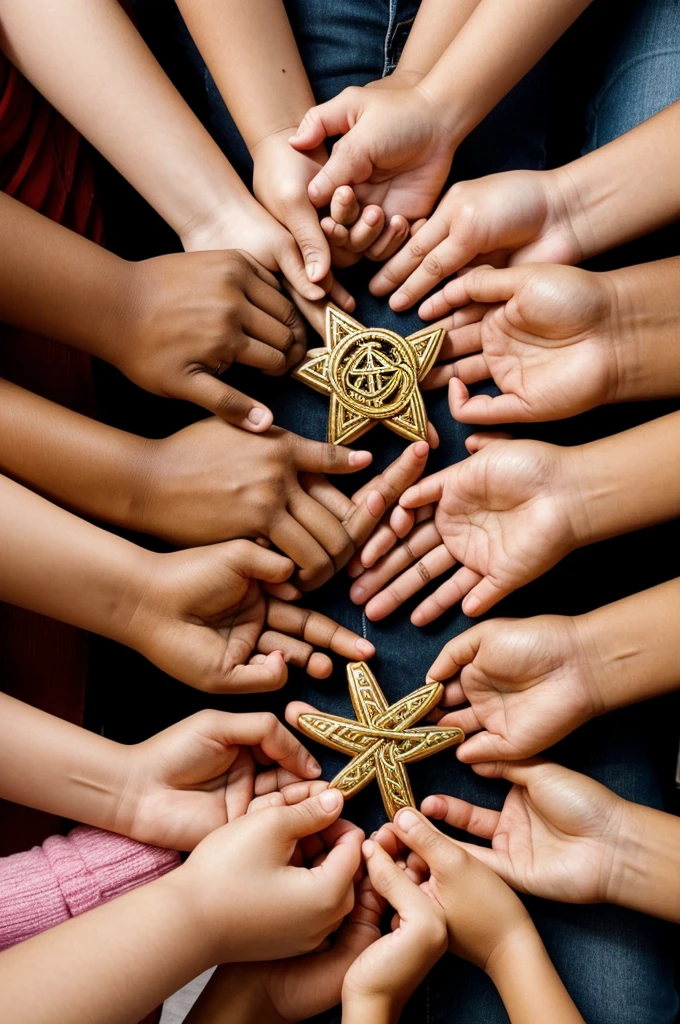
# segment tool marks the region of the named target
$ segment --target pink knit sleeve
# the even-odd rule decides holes
[[[80,825],[66,837],[52,835],[42,846],[0,860],[0,951],[110,900],[132,889],[162,876],[179,864],[179,854],[147,846],[119,835]]]

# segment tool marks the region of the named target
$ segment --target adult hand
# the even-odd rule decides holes
[[[270,960],[312,952],[342,921],[354,907],[354,878],[361,863],[362,831],[338,818],[343,804],[341,793],[329,788],[318,795],[295,805],[268,808],[243,816],[206,836],[172,878],[185,891],[195,922],[207,931],[213,955],[212,962]],[[290,862],[300,840],[318,834],[324,845],[326,856],[314,865],[296,866]]]
[[[473,963],[483,970],[488,970],[495,957],[520,932],[535,930],[527,911],[515,893],[490,869],[441,832],[416,810],[406,809],[399,812],[392,823],[382,827],[375,840],[393,852],[411,851],[406,860],[408,872],[428,895],[444,912],[448,935],[448,947],[451,952]]]
[[[487,777],[504,778],[513,784],[501,812],[481,808],[456,798],[442,795],[430,796],[422,804],[423,813],[492,842],[492,849],[464,842],[458,844],[516,889],[542,897],[565,902],[584,903],[607,901],[618,844],[624,825],[626,802],[596,781],[555,764],[537,760],[524,762],[489,762],[473,766],[476,773]]]
[[[564,173],[557,171],[510,171],[456,184],[448,191],[433,214],[404,247],[380,270],[371,283],[371,291],[378,296],[394,292],[389,303],[394,310],[406,310],[447,277],[476,261],[502,266],[529,262],[576,263],[582,258],[583,246],[575,231],[572,221],[575,198]],[[429,316],[431,299],[421,307],[420,315]]]
[[[124,748],[126,786],[120,799],[113,829],[145,843],[177,850],[191,850],[210,832],[246,813],[255,793],[256,762],[276,762],[285,772],[305,778],[316,778],[321,772],[320,766],[296,738],[270,713],[235,714],[212,710],[203,710],[141,743]]]
[[[286,661],[304,668],[314,678],[324,678],[333,670],[329,657],[313,652],[313,645],[320,644],[350,659],[369,657],[375,652],[372,644],[318,612],[305,610],[264,593],[258,583],[281,584],[292,574],[292,561],[248,540],[234,540],[218,545],[167,554],[147,554],[135,582],[139,595],[134,612],[116,633],[116,638],[139,651],[157,666],[189,685],[208,692],[247,692],[273,690],[282,687],[287,679]]]
[[[264,431],[272,424],[272,414],[267,408],[218,379],[234,362],[256,367],[270,374],[283,374],[300,359],[305,350],[305,328],[293,303],[283,294],[274,276],[246,252],[231,251],[172,254],[126,265],[127,282],[125,311],[112,345],[102,354],[135,383],[153,393],[190,401],[247,430]]]
[[[359,578],[351,588],[351,599],[360,604],[370,598],[365,613],[373,620],[384,618],[431,580],[460,562],[461,568],[413,611],[411,621],[420,626],[430,622],[462,599],[462,610],[469,615],[480,615],[505,596],[544,573],[577,545],[575,521],[579,507],[578,477],[573,468],[571,450],[531,440],[492,440],[487,444],[482,437],[476,443],[485,445],[471,457],[425,479],[403,494],[399,504],[410,510],[437,502],[435,519],[418,525],[410,537]],[[402,573],[386,589],[382,589],[397,571]],[[403,573],[404,564],[415,564]]]
[[[597,663],[597,653],[579,627],[579,619],[563,616],[543,615],[521,620],[495,618],[478,624],[447,643],[428,672],[428,677],[442,682],[453,679],[445,688],[442,707],[447,708],[468,702],[469,706],[445,715],[439,724],[462,728],[468,738],[456,750],[458,758],[465,762],[528,758],[546,749],[604,709],[594,676]]]
[[[618,350],[620,346],[616,293],[607,274],[597,274],[570,267],[537,264],[498,270],[482,266],[450,281],[435,299],[425,304],[433,317],[453,305],[475,310],[480,302],[486,311],[479,321],[455,328],[455,317],[440,359],[455,357],[456,361],[436,371],[439,386],[450,378],[449,401],[452,415],[458,422],[484,424],[554,420],[578,414],[616,399],[619,372]],[[492,377],[502,394],[496,397],[481,395],[470,397],[467,386]]]
[[[342,185],[353,185],[360,203],[378,203],[388,220],[395,214],[401,214],[410,222],[429,215],[449,173],[456,145],[442,133],[437,108],[418,84],[410,88],[377,89],[350,87],[331,100],[308,111],[290,143],[298,151],[314,150],[328,137],[341,135],[326,163],[309,185],[309,197],[317,209],[329,203],[335,190]]]

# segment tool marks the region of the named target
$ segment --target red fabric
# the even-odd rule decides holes
[[[89,150],[75,130],[47,103],[0,52],[0,189],[54,220],[98,242],[102,237],[102,217],[96,200],[93,170]],[[0,689],[77,724],[82,721],[87,663],[87,637],[76,629],[0,603]],[[86,355],[52,341],[0,324],[0,376],[67,406],[91,414],[94,408],[90,361]],[[0,801],[0,857],[38,844],[61,827],[60,819]],[[0,259],[11,259],[11,253],[0,253]]]

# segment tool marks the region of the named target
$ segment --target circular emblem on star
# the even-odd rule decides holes
[[[348,408],[360,415],[368,415],[373,419],[386,419],[402,411],[409,403],[417,383],[417,364],[412,352],[401,338],[387,330],[376,330],[353,333],[335,348],[330,357],[329,374],[332,386]]]

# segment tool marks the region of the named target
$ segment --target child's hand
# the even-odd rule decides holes
[[[287,661],[305,668],[314,678],[325,678],[333,669],[329,658],[313,652],[313,644],[320,644],[350,659],[370,657],[375,651],[372,644],[318,612],[306,610],[265,594],[256,581],[280,585],[292,574],[292,561],[248,540],[234,540],[218,545],[165,554],[146,553],[135,584],[140,593],[133,611],[114,637],[139,651],[158,667],[191,686],[209,692],[248,692],[278,689],[287,681]]]
[[[345,564],[354,551],[370,534],[385,512],[421,474],[429,451],[423,442],[410,446],[390,466],[349,499],[321,474],[351,473],[366,468],[372,459],[370,453],[314,441],[275,427],[262,436],[249,435],[214,417],[197,422],[165,439],[146,442],[144,457],[134,464],[133,496],[125,525],[186,547],[241,537],[268,540],[295,561],[300,570],[299,583],[306,589],[320,585]]]
[[[171,877],[187,897],[188,911],[212,950],[211,963],[276,959],[311,952],[338,926],[354,907],[354,878],[360,866],[363,833],[350,823],[338,819],[344,801],[338,790],[329,789],[296,805],[269,808],[246,815],[211,833],[199,844],[186,862]],[[301,839],[317,834],[321,839],[326,855],[313,866],[295,867],[290,862]]]
[[[591,273],[576,268],[538,264],[498,270],[482,266],[450,281],[436,299],[424,304],[432,317],[443,316],[450,308],[470,303],[494,304],[478,322],[450,331],[445,355],[461,358],[443,368],[445,376],[451,378],[449,399],[452,416],[459,422],[481,424],[553,420],[575,415],[616,399],[618,377],[617,350],[620,344],[616,294],[608,275]],[[470,398],[467,385],[492,378],[503,393],[497,397],[481,395]],[[438,384],[444,383],[442,369],[438,370]]]
[[[342,990],[343,1020],[384,1022],[396,1020],[410,995],[447,948],[446,921],[441,909],[393,860],[377,842],[367,841],[363,847],[370,882],[375,890],[396,912],[391,932],[380,938],[359,955],[346,974]]]
[[[357,886],[354,907],[335,935],[331,935],[317,950],[301,956],[265,962],[222,966],[217,970],[184,1024],[234,1024],[238,1021],[255,1021],[259,1024],[291,1024],[325,1012],[340,1003],[343,981],[349,968],[359,955],[380,936],[380,919],[383,908],[382,903],[376,896],[368,879],[364,877]]]
[[[101,354],[138,385],[156,394],[190,401],[247,430],[262,432],[272,424],[272,413],[263,406],[218,378],[235,362],[257,367],[270,374],[283,374],[303,356],[305,349],[305,327],[293,303],[283,294],[274,276],[246,252],[226,251],[166,255],[126,266],[124,305],[120,323],[115,323],[109,348]]]
[[[573,193],[560,170],[542,172],[521,170],[505,172],[455,184],[444,196],[434,213],[397,255],[379,271],[371,283],[371,291],[378,296],[394,291],[389,303],[394,310],[406,310],[444,279],[471,264],[482,261],[498,266],[530,262],[578,263],[584,250],[573,226]],[[437,293],[419,309],[424,317],[441,293]]]
[[[459,676],[445,688],[442,708],[469,702],[469,707],[446,715],[439,724],[460,727],[469,738],[457,749],[457,757],[464,762],[478,762],[499,759],[520,759],[530,757],[546,749],[604,709],[595,680],[598,652],[578,626],[579,620],[569,617],[544,615],[522,620],[496,618],[480,623],[447,643],[428,672],[428,678],[444,681]]]
[[[403,495],[399,503],[408,510],[437,502],[434,522],[421,523],[404,545],[398,546],[373,568],[366,571],[351,588],[351,599],[360,604],[370,598],[365,613],[373,620],[384,618],[431,580],[461,562],[461,568],[415,609],[410,620],[417,625],[426,625],[463,598],[462,611],[471,616],[482,614],[503,597],[542,574],[578,545],[575,536],[579,497],[578,484],[571,460],[573,450],[528,440],[493,440],[472,456],[422,481]],[[389,587],[381,590],[397,571],[402,573]],[[402,572],[404,565],[417,561],[415,567]]]
[[[443,134],[437,108],[417,85],[411,88],[373,89],[350,87],[331,100],[308,111],[291,141],[296,150],[314,150],[328,137],[342,134],[327,162],[309,184],[309,197],[317,209],[329,203],[335,190],[342,185],[357,185],[356,194],[361,204],[376,203],[381,206],[387,218],[399,213],[410,221],[429,215],[450,170],[455,144]]]
[[[632,806],[595,780],[555,764],[536,760],[524,762],[488,762],[474,766],[474,771],[486,777],[502,777],[513,783],[501,812],[477,807],[457,798],[441,795],[427,797],[422,806],[423,813],[493,842],[491,849],[466,843],[460,845],[517,890],[550,899],[578,903],[602,902],[610,899],[618,845],[625,841],[627,808]]]
[[[409,230],[408,220],[398,214],[393,215],[386,226],[384,213],[380,205],[368,204],[362,210],[352,188],[348,186],[340,186],[334,193],[331,199],[329,215],[321,219],[321,226],[331,245],[333,266],[346,267],[358,261],[362,255],[374,261],[382,261],[391,257],[407,237]]]
[[[255,793],[256,761],[276,762],[286,772],[302,778],[316,778],[322,770],[317,762],[294,736],[270,713],[234,714],[213,710],[204,710],[141,743],[123,748],[125,765],[125,788],[118,805],[113,830],[149,844],[184,851],[191,850],[210,832],[246,813]]]
[[[422,889],[443,909],[448,933],[448,947],[451,952],[486,970],[491,966],[495,954],[503,949],[514,933],[534,930],[529,914],[515,893],[491,870],[440,831],[415,810],[405,809],[398,813],[393,823],[383,826],[376,838],[389,849],[394,848],[394,837],[411,852],[406,862],[409,872],[420,881]]]

